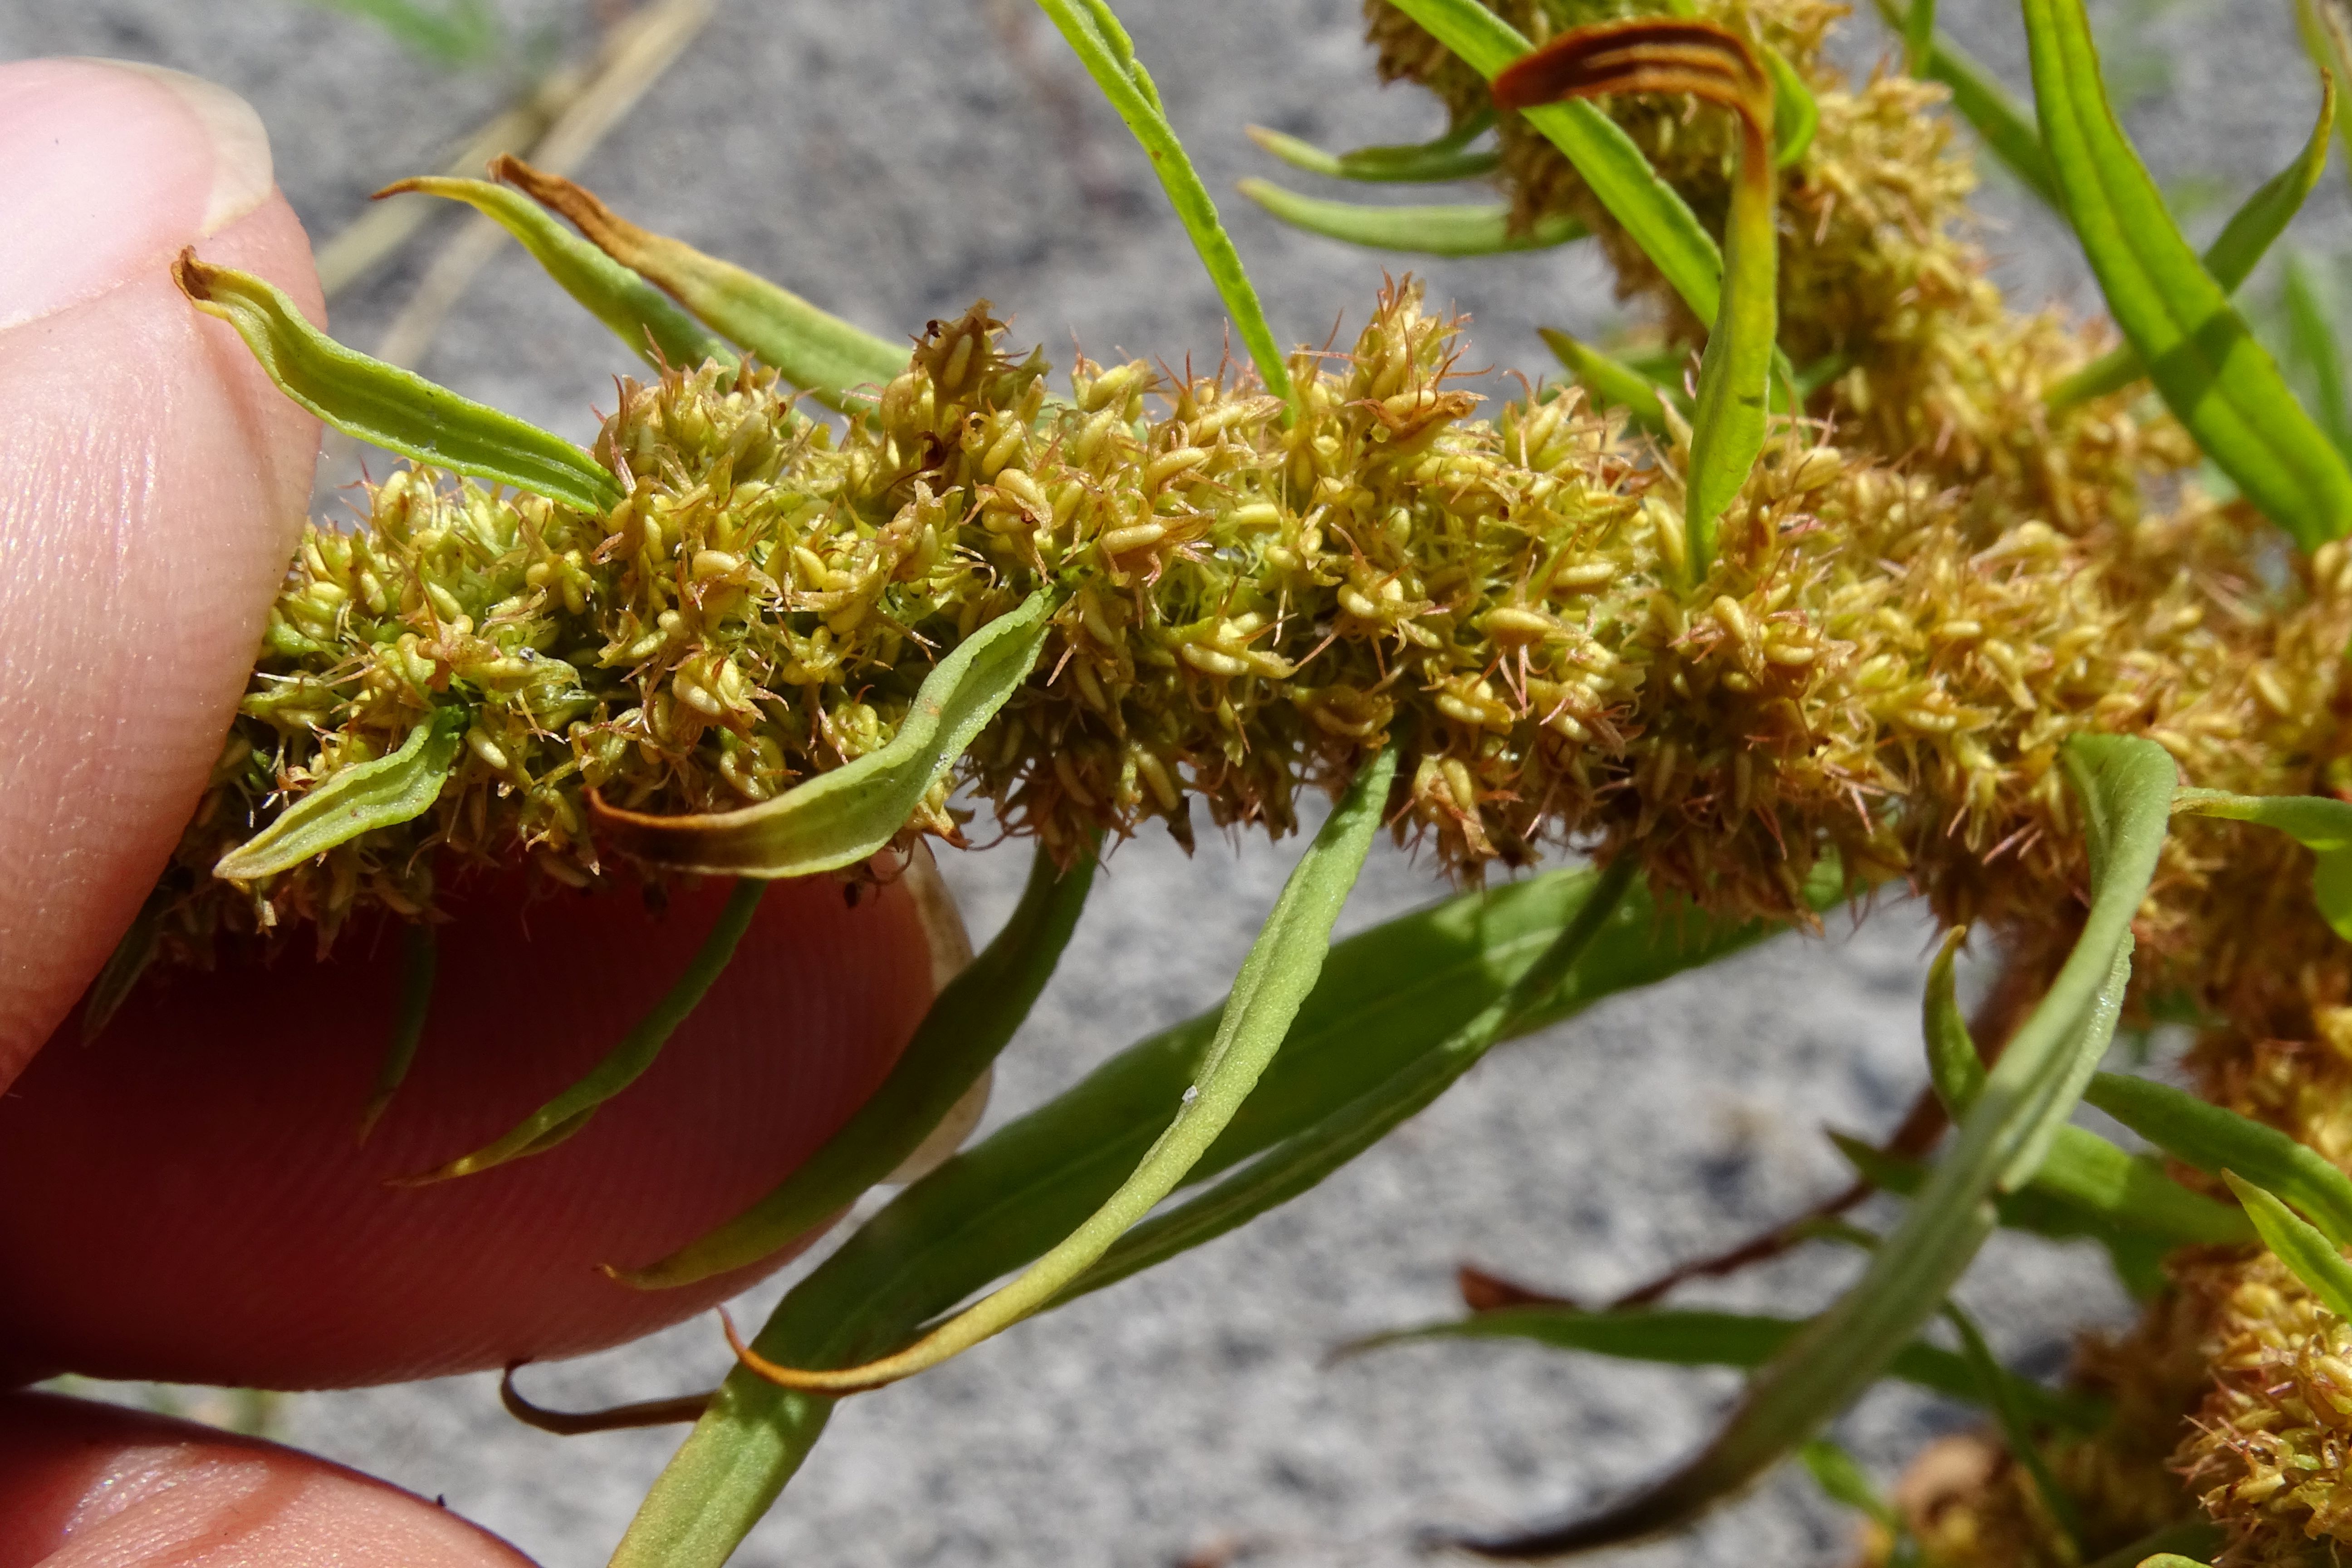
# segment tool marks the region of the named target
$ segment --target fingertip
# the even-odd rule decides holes
[[[216,755],[309,498],[317,423],[275,392],[230,329],[192,310],[169,280],[169,259],[184,247],[269,278],[319,320],[324,312],[305,236],[270,179],[267,142],[250,109],[223,89],[171,73],[91,61],[49,59],[0,66],[0,383],[10,389],[10,417],[0,425],[0,541],[11,570],[0,582],[0,700],[19,722],[0,763],[0,1087],[9,1082],[97,970],[163,867]]]
[[[0,64],[0,207],[24,216],[0,248],[0,331],[105,293],[183,246],[220,233],[262,205],[275,190],[268,137],[256,112],[241,98],[216,84],[159,67],[96,59],[44,59]]]
[[[529,1568],[528,1560],[509,1545],[434,1503],[295,1450],[143,1413],[45,1394],[0,1396],[0,1568]]]

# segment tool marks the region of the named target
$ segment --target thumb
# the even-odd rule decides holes
[[[10,1082],[101,964],[165,862],[219,749],[307,501],[318,444],[316,423],[275,392],[231,331],[189,309],[167,275],[181,247],[268,276],[323,320],[306,237],[273,182],[268,143],[253,110],[227,90],[178,73],[82,59],[0,64],[0,710],[10,717],[0,764],[0,1088]]]

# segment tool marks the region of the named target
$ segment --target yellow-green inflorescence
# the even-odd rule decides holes
[[[2054,751],[2074,729],[2132,730],[2165,740],[2200,783],[2267,794],[2313,784],[2313,730],[2352,619],[2331,551],[2315,585],[2263,586],[2250,572],[2263,526],[2239,510],[2190,503],[2176,516],[2081,538],[2031,520],[1975,517],[1962,494],[1789,432],[1727,519],[1726,547],[1702,586],[1685,586],[1675,473],[1570,393],[1469,420],[1475,399],[1447,383],[1454,334],[1408,289],[1383,300],[1349,358],[1297,360],[1306,415],[1286,429],[1277,404],[1238,377],[1162,386],[1144,366],[1078,367],[1069,402],[1048,402],[1042,363],[1007,359],[982,312],[932,331],[904,374],[840,436],[804,418],[761,373],[704,368],[628,387],[596,450],[633,488],[606,517],[404,472],[374,490],[366,530],[309,533],[215,785],[184,845],[179,931],[309,920],[328,931],[360,903],[424,908],[439,849],[476,859],[527,853],[560,881],[601,873],[584,800],[664,813],[745,805],[883,744],[937,655],[1045,583],[1066,592],[1034,677],[974,746],[964,773],[1008,826],[1062,847],[1154,816],[1290,826],[1301,786],[1335,787],[1395,732],[1412,750],[1401,829],[1425,834],[1449,866],[1524,863],[1546,839],[1640,854],[1654,879],[1716,906],[1786,915],[1815,858],[1833,850],[1858,881],[1915,877],[1953,914],[2043,930],[2081,874]],[[241,891],[208,871],[279,804],[352,763],[385,754],[436,708],[466,713],[466,754],[433,811]],[[2210,876],[2249,860],[2242,832],[2213,827],[2176,851],[2175,952],[2201,948]],[[942,793],[913,826],[952,835]],[[2207,868],[2188,846],[2228,843]]]
[[[2057,749],[2081,730],[2150,736],[2196,784],[2263,795],[2352,790],[2352,552],[2295,556],[2250,508],[2200,492],[2186,433],[2133,391],[2051,413],[2041,395],[2110,345],[2105,329],[2007,309],[1964,225],[1973,174],[1930,86],[1891,71],[1849,85],[1819,57],[1833,9],[1814,0],[1700,6],[1779,47],[1814,88],[1822,121],[1782,195],[1781,339],[1794,361],[1834,365],[1805,416],[1777,429],[1700,575],[1681,556],[1681,445],[1645,438],[1574,389],[1539,389],[1489,412],[1452,374],[1459,336],[1409,284],[1382,296],[1349,355],[1298,354],[1296,421],[1244,371],[1193,377],[1079,362],[1057,389],[1040,357],[1012,358],[984,306],[925,333],[904,373],[838,426],[807,418],[767,372],[705,365],[626,384],[594,447],[626,498],[601,515],[409,469],[370,490],[365,527],[310,530],[278,604],[243,712],[156,902],[166,951],[199,961],[221,933],[335,931],[365,908],[423,918],[453,867],[527,857],[554,882],[583,886],[621,870],[596,847],[592,804],[677,815],[750,805],[885,744],[931,666],[973,629],[1051,588],[1054,626],[1033,674],[908,827],[955,839],[950,782],[1060,853],[1144,824],[1294,826],[1302,789],[1334,790],[1391,738],[1405,748],[1394,822],[1458,874],[1526,863],[1549,844],[1637,858],[1653,883],[1726,911],[1791,917],[1813,865],[1833,854],[1856,887],[1907,879],[1948,921],[1988,923],[2021,965],[2047,964],[2070,943],[2087,868]],[[2051,1463],[2105,1545],[2202,1506],[2232,1526],[2238,1560],[2284,1560],[2308,1535],[2352,1532],[2332,1490],[2347,1418],[2332,1401],[2347,1331],[2263,1260],[2192,1256],[2132,1340],[2085,1348],[2086,1374],[2118,1413],[2097,1438],[2052,1445]],[[2137,923],[2137,994],[2184,999],[2214,1019],[2195,1060],[2210,1094],[2352,1163],[2352,952],[2310,910],[2306,852],[2241,825],[2181,821]],[[214,864],[310,789],[454,712],[465,750],[432,810],[251,885],[216,879]],[[2079,1562],[2018,1471],[1994,1466],[1920,1527],[1931,1559],[1988,1564]],[[1671,342],[1699,331],[1549,144],[1503,115],[1504,177],[1521,221],[1564,209],[1586,219]],[[1733,153],[1727,125],[1664,100],[1606,103],[1706,222],[1720,221]],[[1369,9],[1384,73],[1426,83],[1459,119],[1486,108],[1483,82],[1378,0]],[[1538,41],[1600,12],[1551,0],[1494,0]]]

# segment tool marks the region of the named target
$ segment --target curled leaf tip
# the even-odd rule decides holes
[[[1540,1291],[1465,1263],[1456,1268],[1456,1287],[1465,1308],[1473,1313],[1485,1313],[1529,1305],[1572,1307],[1579,1305],[1569,1299]]]
[[[872,1391],[921,1369],[912,1366],[880,1376],[869,1375],[867,1368],[851,1368],[832,1372],[786,1367],[761,1354],[741,1337],[725,1307],[718,1309],[723,1333],[739,1363],[762,1380],[781,1387],[799,1392],[840,1395]]]
[[[200,304],[211,301],[213,298],[206,277],[213,269],[198,259],[194,246],[184,247],[174,259],[171,270],[173,280],[186,297]]]
[[[588,1412],[556,1411],[532,1403],[520,1394],[514,1381],[516,1371],[530,1363],[517,1360],[504,1367],[499,1384],[500,1404],[510,1416],[526,1426],[559,1436],[572,1436],[699,1421],[716,1391],[626,1404]]]
[[[773,879],[817,874],[862,862],[887,846],[1027,677],[1044,645],[1056,595],[1042,588],[1012,612],[998,617],[964,640],[928,675],[897,735],[884,746],[760,804],[728,811],[673,816],[614,807],[593,789],[585,795],[590,818],[604,839],[625,854],[673,868]]]
[[[261,277],[202,262],[184,248],[172,268],[174,281],[196,310],[231,325],[279,391],[332,427],[422,464],[527,490],[589,515],[601,515],[623,497],[614,475],[571,443],[503,412],[461,396],[396,365],[361,353],[330,338],[281,290]]]
[[[1519,110],[1569,99],[1635,92],[1683,92],[1738,111],[1759,144],[1769,139],[1773,119],[1773,85],[1750,44],[1738,34],[1710,22],[1671,18],[1639,18],[1577,27],[1515,61],[1494,79],[1491,90],[1497,107]]]
[[[1722,288],[1700,368],[1685,475],[1684,570],[1691,584],[1705,582],[1716,552],[1717,520],[1745,485],[1763,444],[1778,330],[1777,180],[1771,147],[1776,102],[1774,79],[1746,38],[1716,24],[1685,19],[1640,18],[1577,27],[1509,64],[1493,79],[1493,98],[1503,108],[1528,110],[1568,100],[1622,93],[1681,93],[1730,109],[1742,124],[1738,169],[1726,223]]]

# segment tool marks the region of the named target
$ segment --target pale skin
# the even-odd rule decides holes
[[[166,271],[180,248],[267,276],[324,321],[307,238],[276,186],[258,120],[233,95],[193,79],[88,61],[0,64],[0,704],[10,739],[0,750],[0,1091],[47,1047],[58,1055],[0,1100],[0,1137],[75,1149],[80,1116],[104,1136],[106,1056],[82,1050],[69,1017],[168,856],[217,752],[309,498],[319,428],[268,385],[228,329],[189,310]],[[436,1568],[524,1563],[516,1551],[430,1501],[288,1449],[44,1394],[0,1394],[0,1565]],[[565,1262],[544,1343],[533,1343],[534,1318],[408,1323],[397,1347],[321,1338],[295,1372],[275,1373],[288,1337],[199,1300],[174,1305],[168,1341],[125,1298],[121,1259],[79,1281],[73,1251],[29,1254],[0,1239],[0,1388],[72,1366],[156,1376],[187,1365],[225,1382],[365,1383],[434,1362],[436,1335],[464,1366],[618,1342],[707,1303],[570,1288],[588,1269]],[[638,1109],[614,1108],[597,1149],[546,1155],[536,1184],[441,1213],[425,1227],[371,1172],[324,1226],[339,1244],[411,1250],[404,1268],[430,1286],[446,1254],[477,1259],[514,1236],[560,1230],[583,1201],[563,1173],[627,1167],[648,1247],[675,1246],[777,1179],[758,1151],[709,1156],[663,1140],[663,1109],[710,1104],[714,1083],[794,1104],[807,1083],[772,1083],[776,1001],[753,977],[733,1003],[714,990],[696,1068],[646,1082]],[[792,984],[793,1023],[831,1062],[856,1065],[830,1093],[853,1104],[886,1067],[931,991],[930,961],[912,898],[887,888],[845,916],[837,888],[771,894],[747,945],[786,955],[831,944],[825,974]],[[229,1170],[200,1206],[211,1252],[237,1258],[239,1287],[299,1304],[321,1271],[287,1215],[289,1194],[318,1192],[352,1110],[339,1087],[319,1146]],[[254,1095],[238,1072],[284,1074],[282,1059],[242,1057],[233,1038],[184,1042],[205,1070],[173,1091],[191,1127],[220,1126]],[[74,1216],[94,1238],[118,1235],[142,1187],[113,1155],[83,1194],[0,1183],[0,1223],[13,1203]],[[463,1086],[421,1073],[400,1111],[418,1149],[473,1138],[481,1115]]]

